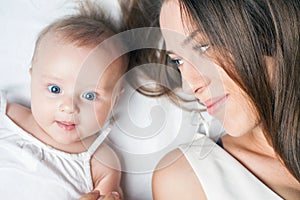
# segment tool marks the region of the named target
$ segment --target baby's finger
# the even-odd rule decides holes
[[[93,191],[89,193],[82,196],[79,200],[97,200],[100,196],[100,192],[96,190],[94,191]]]
[[[101,196],[99,200],[120,200],[120,196],[118,192],[111,192],[111,193],[104,196]]]

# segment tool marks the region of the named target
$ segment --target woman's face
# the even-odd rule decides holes
[[[218,119],[222,124],[227,133],[233,136],[239,136],[249,132],[256,126],[257,122],[255,115],[244,93],[234,81],[226,74],[224,70],[211,59],[214,50],[200,33],[195,36],[186,30],[183,25],[178,2],[175,0],[169,0],[163,4],[160,15],[160,24],[166,44],[166,46],[171,62],[177,64],[183,79],[187,82],[194,94],[202,103],[206,105],[208,113]]]

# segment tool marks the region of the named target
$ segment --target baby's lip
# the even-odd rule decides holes
[[[57,125],[61,128],[67,131],[71,131],[71,130],[75,129],[76,125],[74,122],[68,121],[56,121]]]
[[[71,121],[56,121],[66,125],[75,125],[75,123]]]

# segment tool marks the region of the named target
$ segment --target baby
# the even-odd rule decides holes
[[[62,199],[67,200],[78,199],[83,195],[92,191],[99,190],[103,195],[113,191],[121,193],[120,182],[119,161],[115,153],[106,145],[102,143],[109,131],[107,124],[109,114],[120,92],[116,89],[116,84],[127,69],[127,56],[120,56],[121,42],[115,41],[109,44],[108,39],[116,33],[114,26],[94,9],[85,7],[80,13],[58,20],[44,29],[37,40],[30,71],[31,77],[31,110],[18,104],[6,103],[5,93],[1,91],[0,132],[0,189],[1,199],[28,199],[57,200]]]

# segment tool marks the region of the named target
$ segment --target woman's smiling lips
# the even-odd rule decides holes
[[[201,101],[206,107],[209,114],[213,115],[214,114],[222,108],[226,105],[224,105],[229,96],[229,94],[225,94],[225,95],[217,97],[212,98],[204,101]],[[195,97],[200,100],[206,98],[201,98],[201,94],[203,91],[202,92],[203,87],[198,87],[200,88],[195,87],[194,92]]]
[[[61,128],[66,131],[71,131],[75,129],[76,125],[72,122],[58,121],[56,121],[57,125]]]
[[[226,105],[224,105],[229,95],[228,94],[221,97],[218,97],[207,100],[203,102],[206,105],[208,113],[212,115],[214,114],[222,108],[224,108],[222,107]]]

